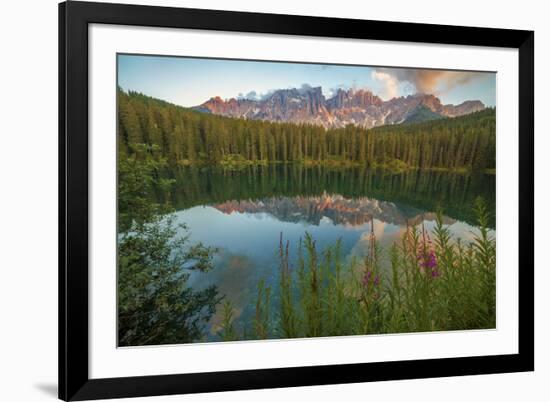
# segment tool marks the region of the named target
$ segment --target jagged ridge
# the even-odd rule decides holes
[[[239,213],[267,213],[283,222],[305,222],[315,225],[319,225],[323,218],[329,218],[333,223],[351,226],[359,226],[369,222],[372,218],[397,225],[415,225],[420,223],[424,220],[435,220],[436,214],[417,210],[413,213],[407,213],[399,208],[395,203],[366,197],[350,199],[338,194],[329,194],[325,192],[318,196],[268,197],[256,200],[234,200],[212,205],[216,209],[226,214]],[[444,217],[444,223],[449,224],[454,223],[454,220],[448,217]]]
[[[455,117],[479,111],[485,109],[485,105],[479,100],[469,100],[457,105],[448,104],[443,106],[439,98],[430,94],[418,94],[395,98],[385,101],[368,90],[340,89],[331,97],[326,99],[322,92],[322,87],[308,87],[299,89],[294,88],[277,90],[260,100],[252,99],[232,99],[224,100],[219,97],[214,97],[193,109],[225,116],[261,120],[314,124],[323,126],[327,128],[340,128],[350,124],[365,128],[370,128],[382,125],[403,123],[410,119],[415,122],[430,120],[438,117]]]

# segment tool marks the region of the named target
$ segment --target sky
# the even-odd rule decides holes
[[[124,91],[132,90],[186,107],[200,105],[212,97],[219,96],[223,99],[243,97],[251,99],[258,99],[277,89],[298,88],[305,86],[322,87],[323,93],[328,99],[338,88],[369,89],[384,100],[419,93],[428,93],[438,96],[444,104],[457,104],[467,100],[480,100],[487,106],[495,106],[496,90],[496,73],[359,66],[311,64],[218,59],[132,55],[118,55],[118,84]]]

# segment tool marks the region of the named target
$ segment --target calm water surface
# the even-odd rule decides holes
[[[172,199],[177,208],[177,219],[186,224],[191,233],[191,240],[220,248],[214,260],[214,270],[207,273],[193,273],[189,285],[199,288],[214,284],[235,306],[238,325],[251,318],[259,279],[276,289],[278,282],[278,247],[280,234],[290,242],[291,258],[295,258],[297,246],[307,231],[316,240],[318,251],[331,246],[341,238],[342,256],[346,259],[361,258],[366,254],[372,221],[375,235],[381,247],[386,250],[402,235],[407,225],[425,225],[429,231],[435,224],[435,211],[439,206],[444,212],[444,222],[454,237],[468,240],[476,230],[475,219],[471,210],[473,202],[478,195],[484,197],[493,213],[495,202],[495,176],[458,174],[443,172],[411,172],[396,174],[359,168],[347,169],[306,168],[294,165],[272,165],[261,167],[249,167],[235,172],[214,168],[185,168],[178,172]],[[216,317],[210,330],[216,331]]]

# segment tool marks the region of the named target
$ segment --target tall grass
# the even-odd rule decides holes
[[[442,214],[438,213],[435,228],[430,233],[424,225],[407,227],[401,239],[388,250],[382,250],[377,243],[372,219],[367,252],[363,260],[353,259],[343,262],[340,241],[320,252],[315,241],[308,232],[298,246],[296,266],[290,265],[289,242],[284,241],[281,233],[279,244],[279,285],[272,304],[272,291],[263,280],[259,282],[255,314],[250,332],[254,339],[311,337],[495,328],[495,312],[496,242],[488,229],[489,214],[483,201],[479,198],[474,205],[479,227],[470,242],[452,239],[448,229],[442,224]],[[222,334],[230,334],[225,340],[237,339],[229,318],[222,323]],[[386,253],[390,269],[381,268],[381,258]]]

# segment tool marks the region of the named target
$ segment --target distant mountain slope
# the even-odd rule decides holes
[[[424,105],[420,105],[409,113],[403,122],[404,123],[408,124],[424,122],[444,118],[444,116],[434,112],[430,109]]]
[[[322,87],[306,87],[298,89],[294,88],[277,90],[260,100],[252,99],[232,99],[224,100],[219,97],[214,97],[193,109],[202,112],[207,112],[228,117],[232,117],[279,122],[304,123],[319,125],[328,128],[341,128],[350,124],[364,128],[370,128],[383,125],[403,123],[412,118],[412,122],[419,122],[432,120],[438,117],[455,117],[465,115],[485,109],[485,105],[480,100],[470,100],[457,105],[443,105],[437,96],[426,94],[418,94],[395,98],[385,101],[368,90],[340,89],[330,98],[326,99],[322,92]]]

